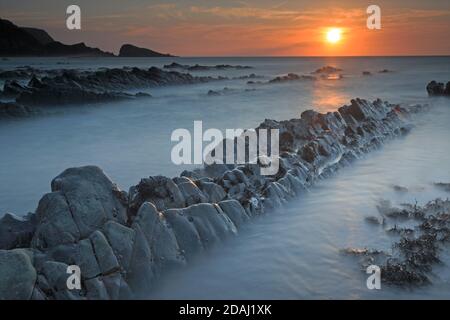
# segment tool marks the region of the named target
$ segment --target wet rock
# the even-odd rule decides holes
[[[0,250],[0,300],[26,300],[31,299],[37,275],[30,258],[23,250],[19,249],[13,250]]]
[[[130,194],[130,207],[132,211],[137,212],[137,211],[143,203],[147,201],[153,203],[159,211],[171,208],[181,208],[185,206],[185,200],[182,193],[176,184],[169,178],[161,176],[151,177],[142,179],[139,184],[135,187],[130,188],[129,196]]]
[[[131,293],[130,289],[128,285],[123,278],[120,273],[114,273],[101,278],[111,300],[116,300],[131,299]]]
[[[369,76],[373,74],[369,71],[363,71],[362,74],[364,76]]]
[[[220,96],[221,94],[220,92],[212,90],[209,90],[207,94],[209,96]]]
[[[228,216],[227,217],[218,206],[204,203],[190,206],[190,207],[183,209],[183,213],[191,223],[193,223],[205,248],[209,247],[226,239],[230,234],[235,234],[237,230],[235,226]]]
[[[207,202],[212,203],[216,203],[226,198],[227,194],[221,186],[213,182],[204,181],[200,181],[197,183],[200,189],[207,198]]]
[[[260,156],[256,162],[237,165],[216,164],[185,172],[175,179],[158,176],[143,179],[127,193],[118,189],[98,167],[85,167],[68,169],[52,181],[52,192],[42,198],[36,211],[36,222],[29,249],[24,252],[32,261],[32,265],[39,274],[35,287],[25,295],[38,299],[118,299],[138,296],[153,289],[156,279],[167,270],[190,262],[194,256],[234,235],[242,224],[251,217],[267,212],[303,192],[316,181],[332,175],[335,171],[379,146],[386,140],[408,131],[407,116],[425,109],[425,107],[392,105],[380,100],[370,101],[356,99],[336,112],[322,114],[311,110],[302,113],[300,118],[283,121],[265,120],[256,130],[259,135],[261,129],[279,129],[284,144],[278,157],[279,171],[269,176],[262,175],[262,168],[275,160]],[[378,206],[386,232],[394,232],[402,239],[394,249],[396,261],[390,260],[395,271],[405,263],[408,272],[421,276],[415,268],[419,267],[426,276],[439,254],[438,246],[450,240],[449,228],[445,225],[450,218],[443,214],[443,202],[435,202],[423,208],[416,205],[393,208],[388,204]],[[189,82],[189,76],[157,71],[145,71],[134,67],[114,70],[100,70],[94,78],[91,73],[67,72],[59,78],[67,85],[91,89],[104,84],[95,82],[103,77],[104,83],[117,81],[117,87],[152,75],[154,85],[185,77]],[[67,291],[59,281],[68,278],[64,268],[71,263],[81,266],[83,289],[79,292]],[[387,266],[385,254],[377,254],[374,249],[360,254],[365,264],[381,261],[379,265]],[[392,221],[412,219],[421,224],[416,228],[392,227]],[[48,86],[49,80],[35,79],[28,86],[33,89]],[[18,234],[6,239],[15,245],[23,242]],[[417,254],[414,248],[425,248],[426,254]]]
[[[95,278],[84,281],[84,285],[86,289],[87,294],[86,297],[90,300],[107,300],[111,299],[106,288],[103,282],[98,278]]]
[[[87,237],[109,220],[114,220],[125,223],[127,218],[125,208],[116,195],[117,188],[104,173],[100,168],[92,166],[67,169],[51,182],[53,192],[44,196],[40,202],[36,213],[37,221],[37,227],[32,242],[33,247],[44,249],[60,244],[73,243],[81,238]]]
[[[177,63],[174,62],[168,65],[164,65],[164,69],[181,69],[191,71],[201,71],[218,70],[222,70],[235,69],[239,70],[244,69],[249,69],[253,68],[251,66],[233,65],[224,64],[212,66],[200,65],[198,64],[190,66],[191,65],[184,65]]]
[[[80,299],[81,291],[76,289],[72,290],[68,290],[67,285],[67,280],[69,276],[67,272],[68,265],[60,262],[48,261],[43,264],[42,272],[46,280],[51,291],[51,295],[56,299],[63,300],[76,300]]]
[[[92,243],[91,243],[90,239],[84,239],[79,242],[79,261],[75,264],[79,265],[79,266],[82,271],[82,277],[89,279],[99,276],[101,273],[100,267],[97,260]]]
[[[341,69],[336,67],[330,66],[324,66],[318,69],[311,73],[317,74],[330,73],[336,73],[344,70]]]
[[[437,82],[433,80],[429,83],[428,84],[426,88],[427,91],[429,96],[450,96],[450,80],[445,86],[444,83]]]
[[[117,259],[122,270],[128,270],[131,258],[133,247],[133,243],[135,236],[134,230],[120,224],[114,221],[108,221],[103,227],[103,232],[107,239],[112,249],[114,254]]]
[[[198,187],[192,182],[187,182],[179,184],[178,183],[178,187],[184,197],[186,206],[189,206],[193,204],[201,203],[205,203],[209,200],[208,199]]]
[[[80,239],[80,231],[72,216],[71,211],[65,198],[60,192],[53,192],[45,195],[40,201],[36,213],[38,223],[32,240],[31,247],[43,250],[56,246],[60,244],[73,243]]]
[[[113,251],[106,238],[102,232],[98,230],[91,234],[90,238],[94,251],[100,270],[103,275],[106,275],[118,270],[119,270],[119,263],[116,256],[115,256]]]
[[[17,118],[25,117],[29,117],[35,115],[37,115],[41,112],[38,110],[30,107],[26,107],[17,103],[13,102],[9,102],[5,103],[4,102],[0,102],[0,119]]]
[[[15,215],[10,213],[6,213],[0,220],[0,249],[11,249],[23,247],[30,247],[31,241],[35,230],[36,224],[35,214],[30,214],[24,218],[21,218]]]
[[[434,183],[435,186],[448,192],[450,192],[450,183],[444,183],[440,182],[438,183]]]
[[[234,225],[238,228],[245,222],[249,220],[250,218],[245,211],[241,204],[236,200],[225,200],[227,201],[222,201],[218,203],[218,204],[224,213],[230,218]]]
[[[13,80],[7,80],[4,85],[3,92],[3,96],[6,97],[14,98],[25,92],[30,92],[30,90],[26,87]]]
[[[268,81],[268,83],[280,83],[293,81],[306,80],[315,80],[315,78],[311,76],[304,75],[300,75],[293,73],[288,73],[287,75],[279,76],[273,79]]]
[[[194,224],[188,218],[184,213],[183,209],[170,209],[163,212],[164,217],[173,231],[182,254],[185,258],[188,261],[203,250],[203,247],[200,236]]]
[[[142,231],[150,249],[153,254],[156,267],[155,271],[159,273],[165,270],[184,265],[185,261],[184,257],[180,253],[180,248],[178,244],[173,229],[168,224],[164,215],[158,212],[155,206],[148,202],[143,203],[138,212],[133,224],[133,229],[137,224]]]
[[[48,72],[39,72],[42,74],[48,74],[40,79],[33,77],[26,87],[14,82],[7,82],[5,85],[5,90],[4,94],[12,97],[16,97],[17,102],[26,106],[41,106],[92,103],[111,101],[117,101],[128,99],[150,97],[149,94],[141,92],[135,95],[124,92],[126,90],[147,87],[181,84],[200,83],[217,80],[221,78],[203,77],[195,77],[189,74],[174,72],[168,72],[154,67],[147,69],[132,68],[114,69],[106,69],[94,71],[60,70]]]
[[[135,232],[135,237],[132,256],[129,269],[127,273],[126,280],[133,292],[138,294],[142,292],[147,292],[151,289],[155,279],[154,268],[154,261],[152,253],[144,233],[140,226],[136,224],[132,227]]]
[[[403,186],[398,185],[394,185],[393,188],[395,191],[400,192],[407,192],[409,191],[408,188],[407,188]]]

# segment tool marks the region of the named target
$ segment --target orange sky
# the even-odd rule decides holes
[[[355,0],[341,1],[279,1],[259,0],[245,1],[221,0],[147,1],[140,0],[122,1],[115,0],[103,1],[77,1],[82,10],[82,31],[69,31],[65,29],[65,8],[70,2],[44,0],[39,2],[26,0],[15,3],[10,1],[0,0],[0,11],[3,17],[23,26],[32,26],[44,28],[55,38],[67,43],[84,42],[92,46],[97,46],[105,50],[117,52],[122,43],[131,43],[160,51],[185,56],[293,56],[306,55],[310,56],[339,55],[450,55],[450,44],[448,37],[450,30],[450,1],[401,1],[376,1],[382,12],[382,30],[370,30],[366,28],[366,8],[370,3]],[[344,31],[342,40],[335,44],[326,43],[324,34],[328,27],[339,27]]]

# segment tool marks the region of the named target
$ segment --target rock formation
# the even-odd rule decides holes
[[[100,49],[87,47],[84,43],[82,43],[71,45],[66,45],[52,39],[44,30],[33,28],[23,28],[19,27],[7,20],[0,19],[0,56],[115,56],[111,53],[101,51]]]
[[[43,196],[35,212],[21,219],[9,213],[0,222],[0,299],[124,299],[136,297],[151,290],[160,275],[170,269],[182,267],[199,254],[227,238],[236,235],[246,221],[281,205],[304,191],[318,179],[324,178],[361,155],[379,147],[382,143],[409,130],[408,117],[425,106],[400,106],[377,100],[372,103],[357,98],[337,111],[323,114],[311,110],[303,112],[300,118],[284,121],[266,120],[256,129],[275,128],[280,130],[280,169],[275,176],[260,175],[261,163],[238,165],[213,164],[193,171],[185,171],[177,178],[158,176],[144,178],[127,192],[118,189],[100,168],[92,166],[68,169],[51,181],[51,192]],[[66,285],[67,269],[72,264],[81,268],[81,290],[69,290]]]
[[[6,78],[3,89],[0,93],[1,98],[14,99],[16,103],[0,104],[0,117],[28,115],[37,112],[30,109],[37,106],[61,106],[69,104],[77,104],[92,103],[149,97],[151,96],[145,93],[131,94],[124,91],[139,88],[149,88],[159,86],[190,84],[200,83],[225,79],[220,77],[198,76],[193,76],[187,73],[172,71],[165,71],[154,66],[148,69],[130,68],[123,68],[103,69],[95,71],[83,71],[67,69],[52,70],[50,71],[31,68],[23,68],[0,73],[0,77]],[[23,80],[30,79],[27,85],[23,85],[14,78]]]
[[[449,80],[445,86],[444,87],[444,83],[437,82],[433,80],[427,85],[426,89],[428,93],[429,96],[450,96],[450,82]]]
[[[191,71],[201,71],[218,70],[222,70],[235,69],[239,70],[244,69],[249,69],[253,68],[251,66],[233,65],[225,64],[210,66],[195,64],[197,65],[184,65],[174,62],[168,65],[164,65],[164,69],[177,69]]]
[[[121,46],[119,53],[119,57],[173,57],[172,55],[168,54],[163,54],[146,48],[142,48],[129,44],[125,44]]]

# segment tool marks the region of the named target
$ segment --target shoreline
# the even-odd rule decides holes
[[[119,190],[99,168],[93,166],[68,169],[52,181],[52,192],[42,198],[35,214],[23,220],[9,214],[0,220],[0,228],[11,230],[1,240],[1,250],[0,297],[17,299],[127,299],[152,289],[152,283],[163,271],[185,265],[196,255],[238,232],[240,225],[252,217],[274,209],[303,192],[317,180],[329,176],[340,167],[348,165],[360,156],[380,147],[386,141],[410,131],[408,116],[426,110],[426,106],[407,106],[393,105],[377,100],[372,103],[358,99],[336,111],[323,114],[310,110],[303,112],[301,118],[284,121],[265,120],[257,129],[276,128],[280,130],[280,170],[276,176],[260,176],[258,165],[231,166],[219,165],[207,166],[201,170],[184,172],[178,177],[172,179],[160,176],[146,178],[127,192]],[[68,291],[65,284],[67,265],[78,264],[82,271],[82,290]],[[22,289],[10,293],[4,283],[13,280]],[[17,273],[19,264],[26,272]]]

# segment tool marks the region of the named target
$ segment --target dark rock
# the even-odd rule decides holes
[[[73,45],[66,45],[59,42],[55,41],[43,30],[32,28],[22,28],[15,25],[10,21],[0,19],[0,56],[113,56],[113,54],[104,52],[96,48],[91,48],[86,46],[82,43]]]
[[[119,57],[173,57],[172,55],[168,54],[163,54],[149,49],[137,47],[133,45],[129,44],[125,44],[121,46],[119,53]]]
[[[0,119],[2,119],[28,117],[39,114],[39,111],[35,109],[30,107],[26,107],[17,103],[12,102],[10,103],[6,103],[0,102]]]
[[[427,85],[426,89],[428,93],[429,96],[450,96],[450,80],[444,87],[444,83],[439,83],[433,80]]]
[[[37,275],[30,258],[22,249],[16,249],[14,250],[0,250],[0,300],[26,300],[31,299]]]
[[[279,76],[273,79],[268,81],[268,83],[280,83],[293,81],[306,80],[315,80],[315,77],[305,75],[301,75],[301,76],[294,73],[288,73],[287,75]]]
[[[331,66],[325,66],[318,69],[311,73],[317,74],[328,73],[326,74],[341,72],[339,71],[343,71],[342,69]]]

